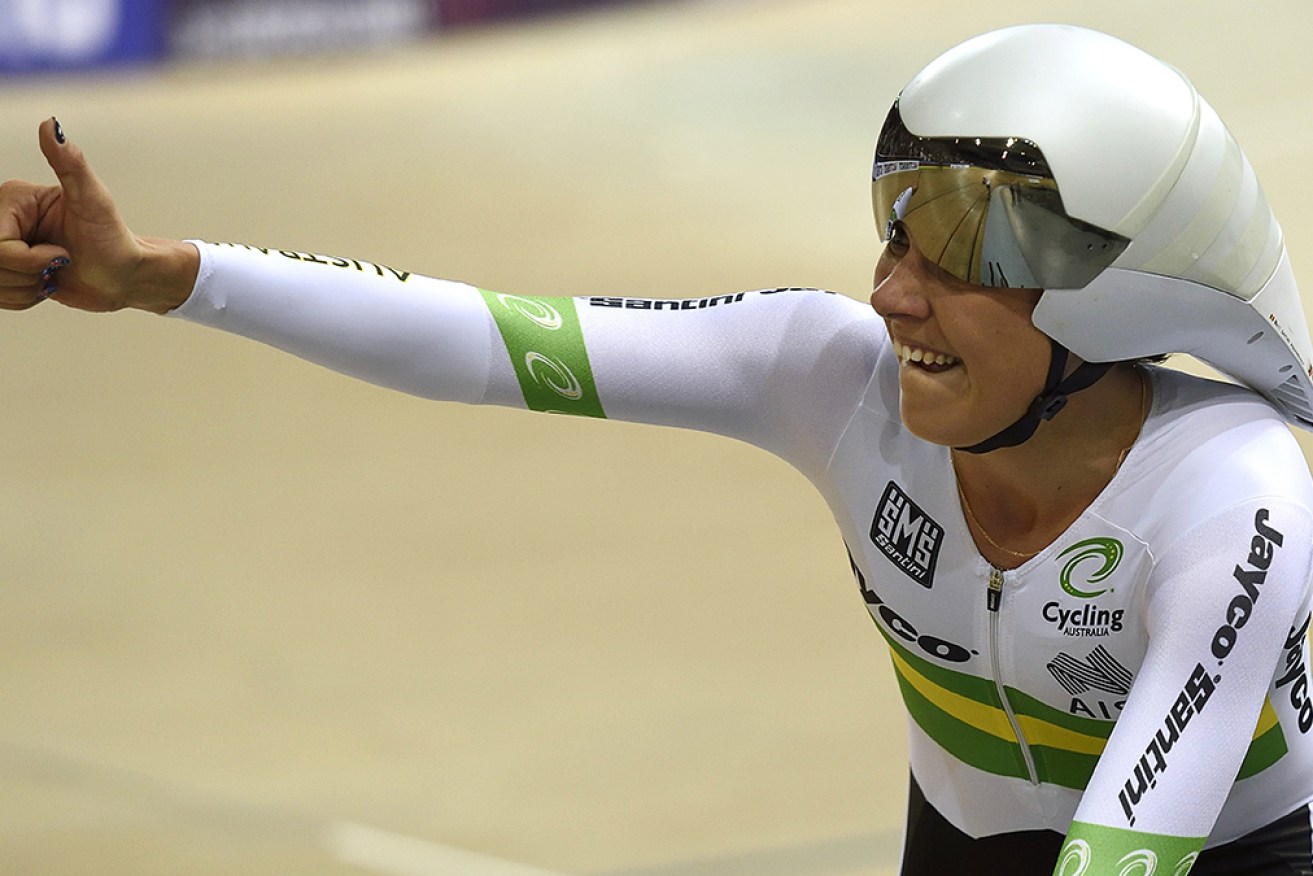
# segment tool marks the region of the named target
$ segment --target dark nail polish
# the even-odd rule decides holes
[[[57,118],[52,117],[54,124],[54,134],[58,143],[62,145],[66,143],[66,137],[63,131],[62,127]]]
[[[53,259],[50,262],[43,270],[41,274],[42,280],[48,283],[55,275],[59,270],[69,265],[71,261],[66,257],[61,256]]]

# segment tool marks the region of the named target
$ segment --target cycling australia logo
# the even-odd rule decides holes
[[[897,567],[919,584],[927,589],[932,587],[934,571],[944,533],[943,528],[927,514],[894,482],[889,481],[878,505],[869,534],[872,541]]]
[[[1092,538],[1076,543],[1062,552],[1057,559],[1068,558],[1060,573],[1060,585],[1066,594],[1079,598],[1092,598],[1103,594],[1107,589],[1083,590],[1079,587],[1090,587],[1102,583],[1116,570],[1125,551],[1120,540],[1111,538]],[[1080,586],[1072,582],[1074,578],[1080,581]],[[1098,563],[1097,569],[1093,563]]]
[[[1080,601],[1075,604],[1053,599],[1042,607],[1042,618],[1063,635],[1070,637],[1105,637],[1122,631],[1124,610],[1120,608],[1110,609],[1091,601],[1107,593],[1113,592],[1113,588],[1104,585],[1120,565],[1124,554],[1123,544],[1118,539],[1102,537],[1086,539],[1070,546],[1058,555],[1057,560],[1064,561],[1059,574],[1059,583],[1063,593]]]

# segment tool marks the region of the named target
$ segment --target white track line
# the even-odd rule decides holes
[[[324,840],[329,851],[338,861],[389,876],[562,876],[556,873],[441,844],[393,833],[350,822],[336,822],[327,827]]]

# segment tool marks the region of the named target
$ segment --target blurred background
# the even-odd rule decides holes
[[[904,718],[884,648],[866,615],[826,508],[799,474],[757,450],[704,434],[425,402],[350,381],[241,339],[138,313],[89,316],[48,304],[0,320],[0,809],[0,874],[418,874],[639,876],[893,874],[906,784]],[[1307,2],[1044,2],[901,4],[855,0],[568,2],[490,0],[0,0],[0,178],[52,179],[36,147],[36,124],[53,113],[92,160],[138,232],[336,253],[522,294],[702,295],[777,285],[819,285],[864,299],[877,249],[868,200],[872,138],[898,89],[931,57],[968,36],[1007,24],[1054,19],[1108,30],[1186,70],[1245,145],[1286,232],[1297,275],[1313,289],[1313,18]]]
[[[565,10],[620,4],[624,0],[262,0],[5,0],[0,5],[0,69],[10,72],[85,70],[200,58],[226,58],[316,54],[331,50],[358,51],[420,40],[435,32],[465,25],[558,13]]]

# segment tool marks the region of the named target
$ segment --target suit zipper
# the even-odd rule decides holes
[[[1001,673],[999,656],[998,629],[1000,610],[1003,592],[1004,572],[991,565],[989,571],[987,597],[987,608],[989,615],[989,645],[992,675],[998,697],[1018,744],[1031,784],[1039,785],[1038,775],[1033,756],[1021,728],[1017,717],[1006,695]]]

